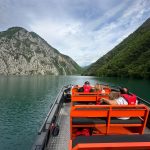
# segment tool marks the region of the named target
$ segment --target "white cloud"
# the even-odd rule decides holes
[[[5,18],[0,14],[0,19],[3,21],[2,26],[9,26],[20,25],[26,28],[35,32],[41,36],[51,45],[57,49],[62,53],[68,55],[74,59],[77,63],[83,66],[88,65],[96,60],[105,54],[126,37],[131,33],[149,17],[150,11],[150,0],[138,0],[134,1],[130,0],[125,0],[124,2],[120,2],[120,0],[112,0],[111,2],[108,0],[103,1],[101,0],[93,0],[92,2],[89,0],[80,0],[76,1],[64,0],[56,1],[58,0],[44,0],[44,2],[40,0],[38,4],[35,0],[28,1],[22,0],[21,2],[18,0],[13,0],[14,3],[13,8],[9,0],[5,0],[8,2],[4,4],[4,0],[0,7],[2,12],[6,11]],[[11,12],[7,11],[4,8],[11,10]]]

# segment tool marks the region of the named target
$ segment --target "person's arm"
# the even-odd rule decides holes
[[[105,102],[106,104],[113,105],[118,105],[116,101],[117,100],[111,100],[104,98],[103,99],[102,97],[101,102]]]

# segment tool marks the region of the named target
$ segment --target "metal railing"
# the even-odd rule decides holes
[[[143,99],[138,96],[137,97],[139,101],[140,99],[140,103],[142,103],[150,107],[150,102]]]
[[[45,119],[38,132],[38,134],[35,142],[33,146],[32,145],[32,150],[44,150],[44,149],[47,145],[49,139],[51,135],[50,127],[53,122],[56,121],[60,111],[62,105],[61,105],[63,102],[63,94],[65,89],[69,88],[69,85],[67,86],[62,87],[55,99],[53,103],[54,104],[51,104],[49,112],[47,114]],[[56,117],[55,119],[54,121],[54,117]]]
[[[64,92],[64,87],[62,87],[57,96],[55,99],[53,104],[51,104],[50,109],[47,115],[46,116],[46,117],[43,123],[38,132],[39,135],[44,129],[45,131],[45,126],[48,119],[55,105],[59,103],[58,99],[60,96],[62,92],[63,90]],[[60,100],[60,99],[59,98],[59,100]]]

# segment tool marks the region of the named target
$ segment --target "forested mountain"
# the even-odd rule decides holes
[[[14,27],[10,28],[6,31],[0,32],[0,74],[9,75],[20,75],[41,74],[43,75],[48,74],[57,75],[78,74],[81,70],[81,69],[78,64],[74,61],[68,56],[62,54],[57,50],[51,46],[43,39],[40,36],[33,32],[29,32],[25,29],[20,27]]]
[[[135,32],[131,34],[118,45],[115,47],[105,55],[99,59],[94,63],[86,70],[84,71],[83,75],[87,75],[106,76],[118,76],[129,77],[146,78],[150,78],[150,18],[144,22]]]

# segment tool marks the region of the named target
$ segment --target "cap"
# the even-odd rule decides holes
[[[91,84],[89,83],[91,82],[87,81],[83,84]]]

